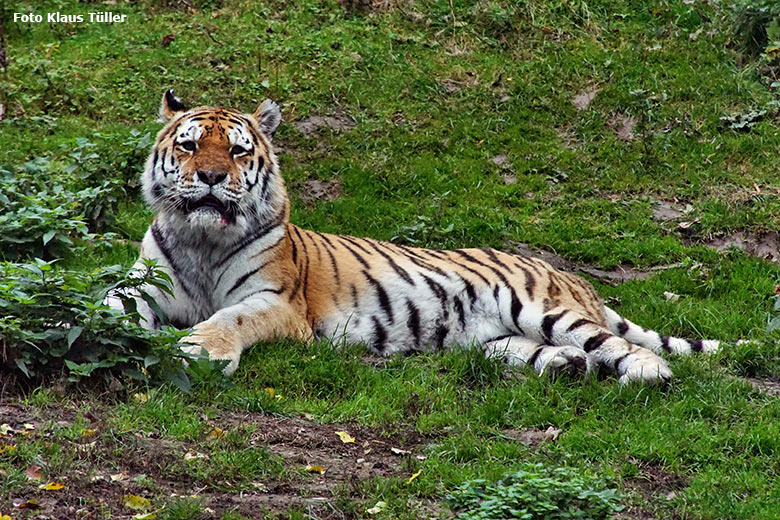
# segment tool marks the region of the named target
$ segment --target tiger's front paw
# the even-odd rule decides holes
[[[659,383],[669,381],[673,375],[665,360],[654,353],[642,348],[640,351],[629,354],[617,363],[616,369],[620,376],[619,381],[622,385],[631,382]]]
[[[180,342],[180,347],[183,352],[196,355],[200,354],[205,350],[211,360],[227,360],[228,364],[222,369],[223,373],[227,376],[232,375],[238,367],[241,351],[240,345],[236,345],[230,341],[229,335],[219,335],[211,334],[196,326],[192,334],[184,338]]]

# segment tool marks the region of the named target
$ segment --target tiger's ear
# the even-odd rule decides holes
[[[161,104],[160,111],[160,118],[161,122],[168,122],[178,113],[187,110],[187,107],[182,103],[180,99],[174,96],[173,89],[169,89],[164,93]]]
[[[253,114],[253,116],[260,124],[261,131],[269,137],[272,137],[278,128],[282,120],[281,110],[278,104],[269,99],[265,99]]]

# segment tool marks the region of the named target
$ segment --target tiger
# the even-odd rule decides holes
[[[159,114],[164,125],[157,136],[141,177],[142,195],[155,214],[141,244],[139,264],[152,259],[171,272],[172,295],[152,285],[143,289],[157,302],[156,310],[136,294],[136,308],[144,328],[158,329],[165,323],[190,330],[179,345],[185,351],[225,362],[224,373],[229,376],[237,369],[242,352],[256,343],[288,338],[308,342],[328,339],[361,344],[378,355],[436,351],[453,348],[480,348],[484,355],[517,366],[527,366],[539,374],[588,374],[597,369],[615,373],[620,383],[668,381],[673,374],[661,354],[713,353],[720,347],[717,340],[688,340],[659,334],[635,324],[606,306],[591,284],[582,277],[556,269],[541,259],[516,255],[490,248],[442,250],[307,230],[290,223],[290,203],[271,140],[283,120],[280,106],[268,98],[251,114],[232,108],[205,106],[189,108],[169,89],[163,96]]]

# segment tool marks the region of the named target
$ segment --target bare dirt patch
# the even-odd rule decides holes
[[[659,266],[651,269],[643,270],[625,265],[621,265],[609,270],[600,269],[591,265],[571,261],[551,252],[534,248],[526,244],[518,242],[509,242],[504,245],[504,250],[510,253],[539,258],[547,262],[557,269],[570,272],[588,274],[602,281],[613,285],[633,280],[643,280],[649,277],[653,272],[670,268],[678,267],[677,265]]]
[[[659,222],[673,221],[680,220],[693,210],[692,205],[683,205],[668,201],[659,200],[654,202],[652,209],[652,219]]]
[[[301,132],[304,136],[309,137],[322,132],[327,129],[336,132],[341,132],[353,129],[356,125],[356,121],[350,116],[343,111],[339,110],[333,115],[328,116],[314,115],[292,122],[292,126]]]
[[[335,179],[327,181],[316,179],[312,179],[305,181],[301,190],[301,198],[306,205],[310,206],[322,201],[330,201],[338,199],[341,193],[341,181],[336,177]]]
[[[739,231],[728,235],[722,235],[703,242],[705,246],[711,247],[719,251],[723,251],[733,247],[744,251],[748,254],[755,257],[769,260],[777,263],[780,259],[780,235],[774,231],[754,233]]]
[[[58,480],[66,485],[58,491],[40,490],[38,480],[14,489],[10,495],[0,496],[0,509],[11,511],[15,518],[55,519],[66,518],[129,518],[135,513],[123,505],[123,498],[130,494],[147,497],[155,508],[174,498],[199,501],[200,518],[219,518],[231,510],[250,518],[258,518],[269,512],[285,513],[292,508],[305,509],[318,518],[348,518],[354,516],[339,509],[346,499],[352,502],[364,500],[359,483],[377,477],[410,477],[410,459],[424,458],[422,452],[431,439],[410,430],[387,432],[352,424],[322,424],[302,418],[280,417],[247,412],[223,412],[208,423],[225,432],[246,431],[248,435],[239,438],[236,450],[258,448],[258,457],[274,456],[285,467],[281,475],[267,474],[250,483],[228,474],[205,477],[187,465],[187,459],[207,459],[211,439],[195,442],[164,438],[157,432],[109,432],[103,411],[80,417],[76,408],[58,407],[37,408],[5,403],[0,409],[1,423],[8,426],[0,445],[17,445],[21,451],[25,443],[58,439],[60,453],[65,453],[63,467],[51,471],[42,460],[44,480]],[[57,436],[58,429],[71,427],[76,419],[86,421],[86,426],[97,433],[79,438]],[[347,432],[354,441],[344,443],[338,433]],[[35,508],[22,508],[31,498],[37,501]],[[307,467],[318,467],[321,471],[306,471]],[[426,509],[436,509],[436,504],[426,504]]]
[[[744,379],[756,390],[772,397],[780,397],[780,379],[762,379],[749,377]]]
[[[637,494],[649,502],[670,500],[690,485],[686,477],[666,471],[660,464],[648,462],[638,462],[639,472],[636,476],[625,480],[624,484],[627,491]],[[639,505],[633,504],[628,506],[617,518],[622,519],[628,519],[649,520],[658,518],[655,514]],[[674,514],[663,518],[676,519],[681,518]]]
[[[517,441],[524,445],[534,447],[546,442],[555,442],[562,432],[562,430],[549,426],[545,431],[538,428],[528,428],[520,430],[512,429],[504,429],[500,431],[501,436],[507,438]]]
[[[510,185],[517,184],[518,180],[516,176],[514,167],[506,154],[500,154],[491,158],[490,161],[499,168],[499,173],[506,185]]]

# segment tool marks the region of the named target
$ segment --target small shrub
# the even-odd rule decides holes
[[[171,279],[150,261],[144,270],[127,271],[120,266],[104,267],[88,272],[59,270],[51,263],[38,259],[29,263],[0,263],[0,336],[2,344],[0,371],[19,372],[29,378],[63,373],[72,381],[96,375],[113,373],[144,381],[154,378],[169,380],[186,389],[190,382],[179,359],[185,356],[175,344],[183,333],[170,328],[160,331],[147,330],[138,325],[133,300],[129,299],[125,306],[131,312],[123,312],[111,309],[102,303],[108,290],[137,290],[145,283],[164,289],[169,288]]]
[[[468,481],[446,497],[450,507],[458,513],[458,520],[498,520],[502,519],[549,520],[591,519],[596,520],[606,519],[622,508],[618,504],[619,496],[616,490],[605,488],[603,481],[570,468],[546,468],[540,464],[526,466],[517,472],[505,475],[502,479],[492,483],[482,480]]]
[[[35,257],[55,258],[74,246],[99,238],[89,232],[88,224],[106,207],[116,203],[118,189],[116,180],[105,180],[99,186],[73,190],[66,181],[52,181],[49,162],[43,158],[26,163],[23,168],[17,169],[7,166],[0,166],[0,206],[4,208],[0,215],[0,258],[7,260]]]
[[[733,7],[736,38],[741,51],[749,56],[756,57],[768,50],[768,46],[773,47],[780,47],[780,4],[775,0],[761,0],[751,1],[739,0]]]

